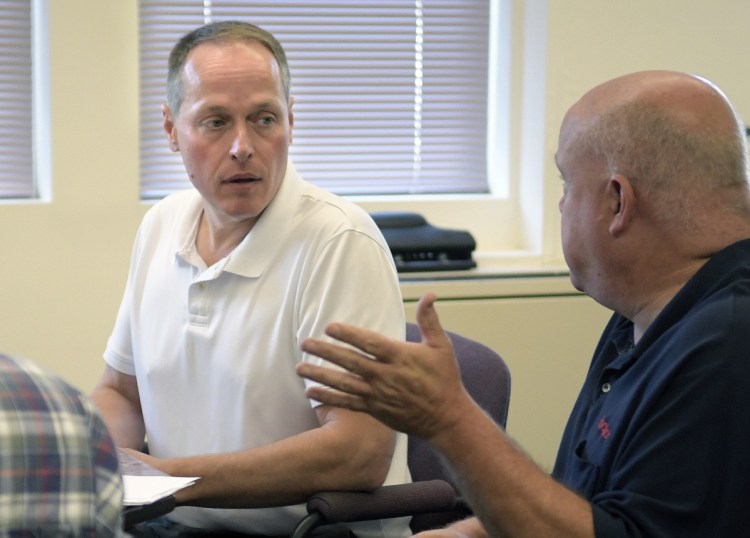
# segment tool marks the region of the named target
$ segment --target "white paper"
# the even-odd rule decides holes
[[[195,483],[200,478],[196,477],[149,476],[126,475],[123,475],[124,493],[124,506],[149,504],[162,498],[173,494],[178,491]]]

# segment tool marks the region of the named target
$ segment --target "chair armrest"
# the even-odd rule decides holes
[[[442,480],[431,480],[404,484],[384,486],[370,492],[323,492],[312,495],[307,502],[308,516],[299,523],[292,537],[301,537],[319,526],[339,523],[403,517],[419,514],[451,510],[457,502],[456,492],[450,484]]]
[[[309,497],[307,504],[308,514],[316,510],[322,514],[327,523],[351,522],[385,518],[402,517],[417,514],[449,510],[455,506],[456,494],[452,486],[443,480],[432,480],[405,484],[383,486],[371,492],[322,492]]]

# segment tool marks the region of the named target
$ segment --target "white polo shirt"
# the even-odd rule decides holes
[[[304,396],[305,382],[294,373],[299,361],[324,362],[299,350],[301,341],[308,336],[325,337],[323,330],[330,321],[344,321],[399,338],[404,337],[404,315],[397,274],[386,243],[370,217],[357,206],[301,180],[291,163],[277,194],[248,235],[230,255],[208,268],[195,250],[195,238],[203,202],[195,189],[172,195],[153,206],[145,216],[137,234],[125,294],[103,358],[116,370],[136,376],[151,453],[164,458],[236,451],[265,445],[320,426],[310,401]],[[288,534],[305,511],[301,506],[283,508],[230,510],[179,507],[171,518],[194,527],[268,534]],[[409,482],[405,435],[399,434],[387,484]],[[369,523],[356,527],[358,535],[388,537],[409,535],[403,519],[398,522]]]

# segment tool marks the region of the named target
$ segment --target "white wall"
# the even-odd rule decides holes
[[[146,207],[138,201],[138,159],[137,2],[133,0],[57,0],[49,2],[50,18],[53,202],[46,204],[0,205],[0,350],[27,356],[58,372],[85,391],[90,390],[102,369],[101,355],[115,315],[126,276],[133,235]],[[745,0],[596,0],[550,0],[546,120],[546,151],[537,157],[545,162],[545,226],[550,262],[559,264],[557,204],[558,175],[552,164],[559,124],[566,108],[589,87],[612,76],[639,69],[668,68],[699,72],[721,85],[746,118],[750,119],[750,72],[744,68],[750,3]],[[447,303],[444,318],[451,329],[463,330],[495,347],[511,364],[515,381],[509,428],[543,465],[550,465],[561,427],[607,312],[585,298],[552,296],[548,298],[495,300],[478,304],[472,299]],[[563,387],[558,374],[569,372]]]
[[[137,1],[54,0],[49,3],[53,201],[45,204],[0,205],[0,283],[0,347],[3,351],[28,356],[56,371],[84,390],[90,390],[102,367],[101,356],[125,282],[132,239],[144,209],[138,201],[137,24]]]

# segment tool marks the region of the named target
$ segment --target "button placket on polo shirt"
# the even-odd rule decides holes
[[[188,292],[188,315],[189,323],[193,325],[203,326],[207,326],[209,321],[211,312],[210,299],[210,289],[211,283],[217,279],[222,273],[227,260],[221,260],[201,273],[197,279],[190,286]]]

